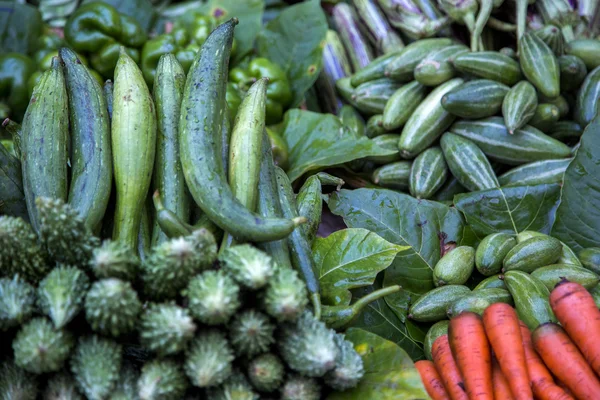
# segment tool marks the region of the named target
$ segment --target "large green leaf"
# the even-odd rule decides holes
[[[473,244],[473,236],[466,227],[460,214],[457,210],[440,203],[416,199],[408,195],[385,189],[359,189],[351,191],[342,190],[331,195],[328,203],[330,209],[334,214],[342,216],[347,226],[354,228],[363,228],[373,231],[388,241],[409,248],[399,252],[391,265],[385,270],[384,286],[399,284],[404,289],[397,294],[386,296],[386,300],[400,319],[404,322],[409,304],[419,296],[434,288],[432,277],[433,268],[440,258],[446,246],[454,244],[461,245]]]
[[[321,8],[319,0],[310,0],[284,9],[279,15],[268,23],[257,38],[257,49],[260,56],[265,57],[279,64],[286,73],[291,85],[293,96],[292,108],[296,106],[302,101],[304,94],[315,82],[322,68],[322,55],[325,37],[328,28],[326,18]]]
[[[23,54],[29,54],[34,53],[38,38],[41,36],[42,20],[40,12],[34,6],[27,4],[19,4],[15,1],[0,1],[0,54],[11,52],[15,52]]]
[[[387,150],[379,147],[371,140],[365,137],[355,138],[336,116],[329,114],[322,114],[295,109],[291,109],[285,115],[282,134],[289,146],[289,160],[290,166],[287,172],[292,182],[307,172],[330,166],[339,165],[356,159],[369,156],[394,154],[392,150]]]
[[[404,350],[394,343],[384,339],[377,335],[362,329],[351,328],[346,331],[346,339],[352,342],[356,351],[361,355],[365,371],[364,377],[355,388],[342,392],[337,392],[328,396],[328,400],[385,400],[394,399],[413,400],[429,398],[422,383],[420,376],[408,354]]]
[[[596,117],[586,128],[581,138],[581,143],[573,161],[569,165],[565,173],[561,196],[561,202],[557,210],[556,220],[552,230],[552,235],[558,238],[573,249],[578,250],[583,248],[600,246],[600,118]]]
[[[455,196],[454,203],[457,208],[464,213],[467,222],[480,238],[489,234],[497,232],[504,232],[514,234],[527,230],[534,230],[546,233],[550,232],[560,198],[560,184],[541,184],[498,188],[462,194]]]
[[[346,229],[335,232],[325,238],[317,238],[312,246],[315,271],[320,283],[321,292],[324,302],[331,304],[339,303],[334,298],[343,298],[349,300],[348,296],[340,293],[356,288],[373,284],[377,274],[390,265],[399,251],[405,250],[407,246],[401,246],[390,243],[374,233],[364,229]]]

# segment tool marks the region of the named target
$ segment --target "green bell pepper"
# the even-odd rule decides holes
[[[112,76],[119,54],[120,47],[124,45],[126,52],[138,63],[140,56],[139,48],[146,42],[147,38],[146,34],[139,24],[132,18],[118,12],[114,7],[102,2],[91,2],[81,6],[69,17],[64,30],[66,40],[73,50],[89,56],[92,68],[107,78]]]
[[[284,71],[276,64],[265,58],[254,58],[249,63],[247,68],[237,67],[230,69],[229,76],[230,81],[236,84],[241,91],[245,93],[252,84],[257,80],[263,77],[269,78],[269,82],[267,88],[266,115],[266,124],[273,124],[281,121],[284,112],[290,104],[292,100],[292,93],[288,79]]]
[[[4,102],[10,109],[10,117],[20,121],[29,103],[29,96],[27,88],[27,82],[36,69],[34,61],[30,58],[24,55],[17,53],[7,53],[0,56],[0,102]],[[1,115],[2,119],[8,117],[9,115]]]

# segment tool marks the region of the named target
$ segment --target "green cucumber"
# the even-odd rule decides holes
[[[441,188],[447,179],[449,174],[449,170],[441,148],[436,146],[428,149],[421,153],[412,163],[409,179],[409,187],[411,195],[419,199],[429,199]]]
[[[383,111],[383,127],[387,130],[391,130],[399,128],[404,125],[426,96],[428,91],[427,87],[416,81],[412,81],[399,88],[390,98],[386,104]]]
[[[172,211],[166,208],[162,200],[162,196],[158,190],[153,193],[152,197],[155,213],[155,222],[158,226],[163,234],[168,238],[175,238],[190,235],[195,228],[189,224]]]
[[[37,197],[46,197],[66,201],[68,192],[67,155],[69,121],[68,116],[68,102],[65,82],[62,65],[58,58],[53,58],[51,68],[43,73],[39,81],[34,88],[33,93],[23,120],[22,130],[21,153],[23,188],[30,222],[35,231],[39,231],[39,220],[35,203]]]
[[[555,160],[543,160],[521,165],[510,170],[497,178],[501,186],[509,186],[534,185],[548,183],[558,183],[562,181],[564,173],[572,159],[557,159]]]
[[[557,97],[560,93],[560,70],[558,62],[551,48],[532,32],[528,32],[523,35],[519,41],[519,55],[521,67],[524,76],[545,96],[551,98]]]
[[[514,236],[504,233],[499,232],[488,235],[481,241],[477,248],[475,258],[475,264],[477,269],[482,275],[487,276],[498,274],[502,269],[504,259],[510,250],[516,246],[517,242]]]
[[[452,204],[453,199],[456,194],[464,193],[467,192],[467,189],[463,187],[460,183],[455,177],[450,174],[450,175],[444,184],[435,194],[432,199],[433,200],[441,202],[448,202],[448,201]]]
[[[391,52],[393,53],[388,53],[374,59],[369,64],[355,72],[352,76],[350,81],[352,86],[356,87],[363,83],[385,77],[385,69],[388,64],[398,55],[398,52]]]
[[[478,290],[494,288],[507,289],[506,285],[500,274],[496,274],[498,275],[493,275],[488,277],[480,282],[473,290],[474,291],[478,291]]]
[[[563,143],[546,135],[537,129],[527,125],[513,134],[509,134],[502,117],[492,117],[475,121],[457,121],[449,128],[451,132],[471,140],[476,143],[485,154],[492,159],[510,165],[517,165],[542,160],[564,158],[571,156],[571,149]]]
[[[452,39],[446,38],[428,38],[415,41],[408,45],[398,52],[394,58],[385,66],[385,75],[399,82],[407,82],[414,79],[414,69],[419,62],[434,51],[449,46],[453,43]]]
[[[478,146],[470,140],[452,133],[447,132],[442,137],[440,142],[444,157],[453,176],[466,188],[471,191],[484,190],[499,187],[498,181],[490,163],[487,158]]]
[[[372,174],[372,182],[377,185],[382,187],[404,191],[408,189],[411,167],[412,163],[409,161],[400,161],[388,164],[374,170]]]
[[[169,53],[161,56],[156,71],[153,88],[154,103],[156,108],[157,122],[157,132],[156,151],[154,167],[153,184],[154,190],[158,190],[166,208],[178,216],[181,220],[188,222],[190,214],[190,199],[181,167],[179,153],[179,116],[183,90],[185,83],[185,73],[175,56]],[[152,245],[154,246],[167,240],[167,235],[163,232],[155,219],[152,234]]]
[[[597,114],[600,95],[600,67],[597,67],[589,73],[583,82],[577,94],[576,104],[574,112],[574,120],[583,127],[587,126]]]
[[[551,292],[558,283],[565,279],[571,282],[577,283],[583,286],[588,290],[597,285],[600,280],[600,276],[597,274],[585,268],[576,266],[571,264],[552,264],[535,270],[530,274],[544,284]]]
[[[561,115],[560,109],[556,105],[548,103],[541,103],[543,104],[538,104],[532,117],[528,122],[529,125],[543,132],[548,132],[554,125],[559,119]]]
[[[561,252],[559,257],[556,263],[567,264],[571,264],[577,266],[583,266],[575,253],[569,246],[562,242],[561,243]],[[526,230],[519,233],[516,238],[518,244],[519,244],[531,238],[536,237],[544,237],[548,238],[552,236],[550,236],[536,231],[530,231]]]
[[[600,42],[596,39],[575,39],[568,43],[565,49],[565,54],[579,57],[584,63],[588,70],[592,70],[600,66]]]
[[[431,349],[433,344],[438,337],[448,334],[449,320],[443,320],[437,322],[430,327],[425,337],[423,345],[424,347],[424,351],[425,355],[428,360],[432,360]]]
[[[580,87],[588,73],[587,67],[582,59],[574,55],[563,55],[558,58],[560,73],[560,86],[562,91],[567,91],[576,90]]]
[[[408,318],[420,322],[435,322],[441,320],[446,319],[446,311],[449,305],[456,300],[472,293],[468,287],[461,285],[445,285],[431,290],[417,299],[409,308]]]
[[[467,82],[446,93],[442,98],[441,103],[445,110],[456,116],[469,119],[476,119],[483,118],[495,115],[501,110],[503,101],[510,88],[503,84],[492,80],[482,79]]]
[[[433,270],[433,281],[435,286],[452,285],[461,285],[467,282],[473,272],[475,263],[475,249],[469,246],[459,246],[444,255],[436,264]]]
[[[180,149],[182,166],[188,187],[195,201],[202,210],[217,226],[233,235],[237,240],[258,242],[282,239],[290,234],[303,218],[296,219],[264,218],[250,211],[236,199],[227,182],[223,169],[220,149],[221,145],[220,140],[224,110],[226,106],[225,98],[228,64],[234,28],[238,20],[234,18],[216,28],[209,36],[198,53],[188,73],[181,107],[180,126]]]
[[[119,240],[133,249],[137,249],[138,237],[143,206],[150,186],[155,156],[157,131],[156,115],[153,101],[142,74],[136,63],[122,48],[115,70],[114,93],[114,105],[111,132],[114,173],[116,192],[116,207],[114,221],[113,240]]]
[[[394,81],[387,78],[382,78],[372,81],[366,82],[356,87],[353,92],[352,98],[356,106],[361,112],[369,114],[382,114],[386,104],[391,97],[400,86],[399,84]]]
[[[533,85],[526,81],[521,81],[511,88],[504,98],[502,106],[502,112],[505,124],[510,134],[514,134],[516,130],[521,128],[531,120],[536,110],[538,103],[537,93]]]
[[[503,261],[503,272],[515,270],[519,270],[525,272],[530,273],[538,268],[555,263],[559,259],[562,250],[562,246],[559,240],[549,236],[536,236],[519,243],[509,251]]]
[[[509,271],[502,276],[509,291],[513,298],[518,317],[522,321],[527,325],[531,331],[541,324],[549,322],[557,322],[556,318],[550,306],[549,299],[550,292],[546,286],[536,278],[522,271]]]
[[[383,125],[383,116],[380,114],[374,115],[369,118],[366,125],[365,130],[365,135],[370,138],[374,138],[381,135],[387,133],[387,132]]]
[[[555,106],[558,110],[558,114],[560,118],[568,117],[570,110],[570,106],[568,101],[565,96],[561,95],[555,98],[549,98],[542,96],[539,97],[539,104],[549,104]]]
[[[448,318],[452,318],[463,312],[473,312],[482,315],[486,308],[495,303],[505,303],[510,305],[514,304],[511,294],[507,289],[497,288],[488,288],[484,289],[480,289],[454,301],[447,309],[447,314]]]
[[[441,99],[446,93],[462,84],[463,80],[459,78],[455,78],[446,82],[435,89],[424,99],[413,113],[403,128],[399,143],[399,147],[402,157],[407,159],[416,157],[420,153],[434,143],[437,139],[452,123],[455,117],[444,109],[441,104]]]
[[[367,161],[371,161],[377,164],[387,164],[402,160],[398,148],[398,143],[401,136],[397,134],[387,133],[374,137],[372,140],[375,144],[381,148],[392,151],[396,152],[390,155],[380,156],[370,156],[366,158]]]
[[[461,72],[477,76],[478,77],[499,82],[506,85],[511,86],[522,80],[522,75],[519,63],[510,57],[498,52],[492,51],[481,51],[462,54],[455,58],[454,63],[455,68]]]
[[[540,38],[552,51],[557,57],[563,54],[565,41],[562,34],[561,30],[557,26],[549,24],[541,28],[534,31],[533,32],[536,36]]]
[[[354,88],[351,84],[351,77],[345,77],[337,80],[335,84],[338,94],[349,104],[356,107],[356,104],[353,99]]]
[[[596,307],[600,309],[600,285],[596,285],[595,287],[590,290],[589,291],[593,298]]]
[[[69,103],[71,151],[71,179],[68,198],[68,202],[78,213],[88,227],[93,230],[100,224],[108,205],[112,183],[112,161],[108,109],[102,88],[73,51],[67,48],[60,48],[60,56],[64,64],[65,78]]]
[[[320,179],[317,175],[313,175],[308,178],[300,189],[296,198],[299,215],[305,217],[308,222],[300,227],[304,232],[310,244],[314,242],[321,219],[322,207],[322,187]]]
[[[580,138],[583,133],[583,129],[577,122],[569,120],[563,120],[555,123],[548,133],[550,137],[562,141],[566,141]]]
[[[414,76],[416,81],[426,86],[437,86],[456,76],[456,71],[452,63],[455,57],[461,54],[469,52],[469,48],[461,44],[458,44],[445,47],[431,53],[422,60],[417,65],[414,70]]]
[[[600,274],[600,247],[592,247],[590,248],[581,249],[578,253],[578,257],[583,266],[589,270],[597,274]]]

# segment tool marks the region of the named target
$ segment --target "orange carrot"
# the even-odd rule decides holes
[[[506,378],[503,373],[497,360],[494,358],[492,361],[492,378],[494,394],[494,398],[497,400],[503,399],[508,400],[513,400],[514,398]]]
[[[433,362],[428,360],[421,360],[414,363],[420,375],[426,390],[432,400],[451,400],[443,384],[440,376]]]
[[[506,378],[513,396],[517,400],[531,400],[533,396],[527,369],[518,318],[515,310],[510,305],[503,303],[495,303],[486,308],[483,314],[483,324],[489,341],[500,366],[502,373]]]
[[[432,357],[437,370],[440,375],[447,392],[452,400],[469,400],[469,399],[465,391],[464,383],[450,349],[448,335],[446,334],[437,338],[432,345]]]
[[[583,356],[562,328],[556,324],[552,323],[545,323],[536,328],[532,335],[532,340],[534,348],[549,369],[558,379],[564,383],[577,399],[582,400],[597,400],[600,395],[600,382],[589,365],[588,365]]]
[[[566,385],[562,382],[557,380],[556,385],[559,387],[568,395],[571,396],[572,399],[573,395]]]
[[[525,323],[519,321],[529,376],[535,398],[541,400],[573,400],[573,397],[555,383],[552,376],[534,349],[532,344],[531,333]]]
[[[454,317],[450,322],[448,332],[450,346],[452,353],[465,384],[465,388],[470,400],[494,400],[492,378],[491,352],[490,348],[481,317],[477,314],[472,312],[463,312]]]
[[[595,304],[592,296],[581,284],[566,281],[562,281],[552,291],[550,297],[550,304],[558,320],[571,339],[579,349],[589,364],[596,373],[600,376],[600,311]]]

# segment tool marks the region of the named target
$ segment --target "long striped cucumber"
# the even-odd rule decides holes
[[[419,62],[432,52],[444,47],[450,46],[454,42],[450,38],[429,38],[415,41],[405,47],[400,51],[396,55],[385,67],[385,75],[399,82],[407,82],[413,79],[414,73],[414,69]]]
[[[517,243],[515,237],[506,233],[498,232],[486,236],[480,243],[476,249],[475,262],[477,270],[484,276],[488,276],[498,274],[502,268],[504,258],[508,253]]]
[[[533,85],[526,81],[521,81],[511,88],[504,98],[502,106],[502,112],[505,124],[510,134],[512,134],[518,129],[524,126],[534,115],[538,102],[537,94]]]
[[[315,274],[311,246],[303,230],[299,229],[295,229],[288,237],[288,244],[290,251],[290,256],[293,267],[302,275],[307,287],[315,316],[319,320],[321,312],[321,306],[319,282]],[[274,167],[281,208],[284,217],[289,218],[297,218],[298,214],[296,200],[287,174],[280,167]]]
[[[415,80],[424,85],[429,86],[437,86],[456,76],[457,72],[452,63],[455,57],[461,54],[469,52],[468,48],[460,43],[442,48],[432,53],[419,62],[414,71]]]
[[[400,127],[404,125],[426,96],[428,91],[427,87],[416,81],[413,81],[404,85],[398,89],[394,93],[389,99],[385,105],[383,112],[383,127],[387,130],[392,130]]]
[[[486,308],[492,304],[497,303],[504,303],[514,305],[513,300],[511,295],[507,289],[497,288],[489,288],[485,289],[480,289],[454,301],[447,309],[447,315],[449,319],[463,312],[469,311],[482,315]]]
[[[455,78],[437,87],[422,101],[407,122],[402,131],[401,137],[398,145],[403,158],[413,158],[431,145],[450,125],[454,120],[455,117],[444,109],[441,104],[441,99],[446,93],[462,84],[463,80],[459,78]]]
[[[122,48],[115,70],[114,93],[114,105],[111,131],[112,137],[113,162],[116,193],[116,206],[114,222],[113,239],[121,241],[133,249],[137,248],[138,236],[142,214],[142,210],[151,182],[156,146],[156,115],[153,101],[142,74],[134,60]]]
[[[303,219],[264,218],[250,211],[236,199],[228,184],[223,170],[221,154],[217,149],[222,127],[224,110],[226,106],[225,97],[228,66],[234,28],[238,21],[234,18],[216,28],[207,39],[197,55],[188,73],[181,107],[180,126],[180,151],[183,170],[188,187],[196,203],[209,218],[222,229],[233,234],[237,239],[257,242],[281,239],[289,235]]]
[[[492,51],[481,51],[462,54],[455,58],[453,64],[455,68],[461,72],[470,74],[485,79],[493,80],[506,85],[511,86],[515,84],[522,79],[521,69],[518,62],[508,56],[498,52]]]
[[[527,273],[520,271],[509,271],[504,274],[503,278],[508,289],[513,298],[518,317],[532,330],[541,324],[548,322],[557,322],[549,303],[549,297],[550,293],[546,286],[541,282]]]
[[[527,32],[521,38],[519,42],[519,58],[522,71],[524,76],[545,96],[551,98],[557,97],[560,93],[560,68],[557,60],[551,48],[532,32]]]
[[[444,108],[453,115],[464,118],[475,119],[493,116],[498,113],[501,109],[503,101],[510,88],[503,84],[492,80],[484,79],[477,79],[463,84],[446,93],[442,98],[441,103]]]
[[[556,183],[561,182],[565,171],[572,159],[568,159],[543,160],[521,165],[510,170],[497,178],[501,186],[535,185],[545,183]]]
[[[354,73],[351,78],[351,83],[354,87],[358,86],[363,83],[377,79],[385,77],[385,69],[388,64],[397,56],[398,52],[392,52],[383,55],[373,60],[366,66],[360,69]]]
[[[409,188],[411,195],[419,199],[430,199],[440,188],[444,184],[448,177],[449,173],[448,167],[441,148],[436,146],[428,149],[421,153],[412,163],[409,179]]]
[[[179,116],[185,78],[185,72],[175,56],[169,53],[162,56],[159,60],[154,80],[153,92],[157,118],[157,136],[156,153],[154,166],[153,189],[159,191],[165,208],[176,214],[180,219],[187,222],[190,214],[190,201],[181,166],[179,152]],[[167,240],[168,236],[162,231],[155,219],[152,232],[152,245],[154,246]]]
[[[560,242],[562,247],[561,251],[560,256],[556,262],[558,264],[568,264],[578,266],[584,266],[579,259],[573,250],[567,245],[563,242]],[[517,243],[521,243],[525,241],[534,237],[549,237],[551,236],[535,231],[531,231],[528,230],[520,232],[517,236]]]
[[[600,95],[600,65],[589,73],[583,82],[577,94],[576,104],[574,112],[574,119],[583,127],[587,126],[597,114]]]
[[[417,299],[409,308],[408,318],[420,322],[435,322],[446,318],[446,310],[454,301],[471,293],[468,287],[461,285],[445,285],[431,290]]]
[[[484,153],[475,143],[470,140],[447,131],[442,137],[440,142],[444,157],[453,176],[466,188],[472,191],[484,190],[499,187],[498,180],[492,167]]]
[[[23,186],[30,222],[35,230],[39,231],[39,220],[34,200],[39,197],[48,197],[65,201],[67,197],[68,104],[66,88],[62,65],[58,58],[53,58],[51,68],[43,73],[38,83],[35,87],[24,117],[22,128],[21,154]]]
[[[385,106],[388,101],[400,86],[401,85],[387,78],[382,78],[376,80],[367,82],[360,85],[355,88],[352,97],[357,107],[361,112],[369,114],[379,114],[383,113]]]
[[[409,180],[412,163],[411,161],[400,161],[392,163],[380,167],[374,170],[371,178],[373,183],[379,186],[392,189],[405,190],[409,187]]]
[[[469,139],[477,144],[488,157],[503,163],[511,165],[517,165],[542,160],[564,158],[571,156],[571,149],[563,143],[546,135],[533,127],[527,125],[516,131],[513,135],[509,134],[502,117],[492,117],[475,121],[458,121],[451,126],[449,130],[453,133]]]
[[[588,289],[590,289],[596,286],[600,280],[599,275],[583,267],[570,264],[551,264],[537,269],[530,274],[539,280],[551,291],[560,282],[565,279],[569,281],[578,283]]]
[[[550,236],[544,235],[542,236],[535,236],[519,243],[508,252],[503,261],[503,272],[515,270],[523,271],[528,273],[532,272],[538,268],[555,263],[560,258],[562,250],[562,245],[559,240]]]

